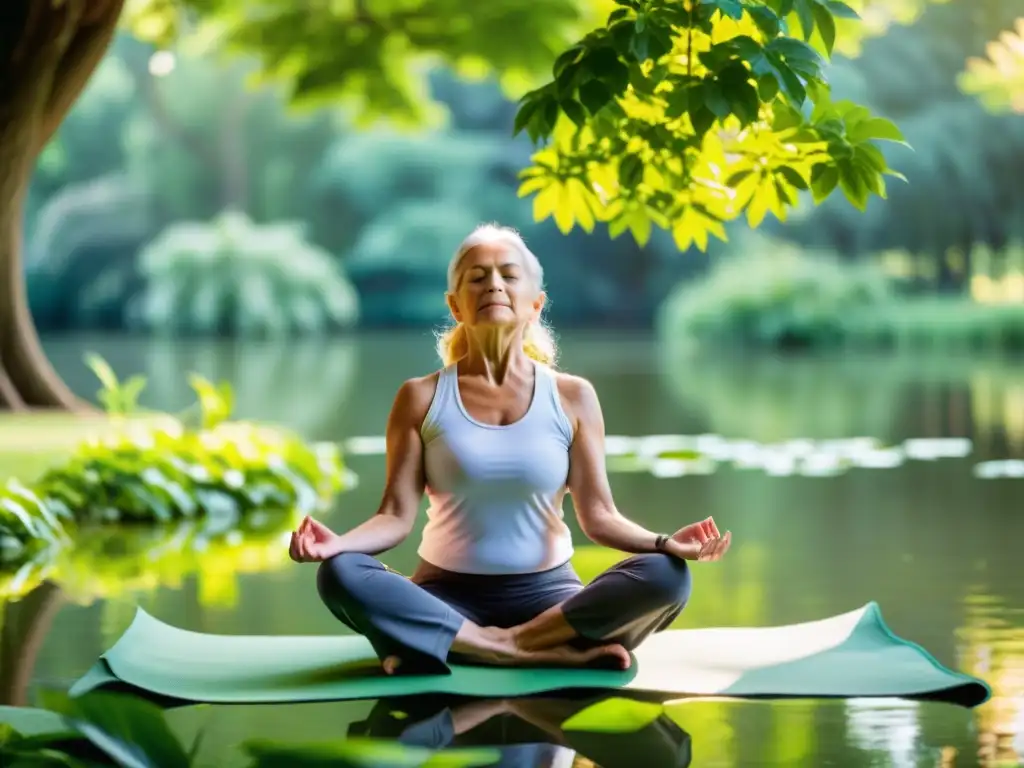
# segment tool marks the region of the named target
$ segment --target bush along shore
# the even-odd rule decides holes
[[[846,263],[827,253],[807,251],[791,244],[750,235],[734,255],[719,262],[704,279],[679,285],[659,309],[658,333],[669,345],[689,348],[829,351],[848,350],[862,351],[1013,352],[1024,350],[1024,304],[982,304],[966,296],[906,295],[899,282],[886,276],[874,262]]]
[[[104,385],[99,398],[110,414],[112,429],[82,442],[67,459],[30,483],[11,478],[0,490],[0,571],[10,571],[52,556],[63,547],[74,546],[75,530],[104,523],[158,525],[202,518],[204,526],[224,530],[236,526],[254,512],[288,511],[297,515],[319,513],[354,479],[343,463],[339,448],[333,444],[311,444],[286,429],[229,419],[234,401],[228,384],[215,385],[194,373],[189,380],[198,397],[194,424],[169,415],[150,419],[131,418],[144,382],[137,377],[121,384],[103,361],[91,357],[90,364]]]

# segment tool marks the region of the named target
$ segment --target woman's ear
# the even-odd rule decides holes
[[[541,314],[546,304],[546,292],[541,291],[533,302],[534,320],[539,320]]]
[[[446,301],[453,318],[457,322],[462,322],[461,312],[458,307],[456,297],[450,293],[446,293]]]

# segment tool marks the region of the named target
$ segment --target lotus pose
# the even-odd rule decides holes
[[[307,517],[291,536],[290,555],[297,562],[320,562],[316,585],[323,601],[336,618],[369,639],[387,673],[449,673],[448,661],[505,665],[595,665],[628,668],[630,654],[647,636],[668,626],[684,607],[692,590],[688,561],[718,561],[730,547],[731,533],[721,535],[711,517],[668,534],[651,533],[616,510],[606,473],[603,416],[594,387],[584,379],[555,370],[556,344],[540,318],[546,301],[541,264],[514,230],[487,224],[469,234],[449,265],[447,302],[455,323],[438,340],[443,369],[400,385],[386,427],[386,482],[380,507],[372,517],[342,535]],[[633,554],[584,586],[572,567],[573,542],[562,509],[565,492],[570,492],[581,531],[596,544]],[[397,546],[411,533],[424,491],[430,501],[416,570],[408,577],[391,570],[373,556]]]

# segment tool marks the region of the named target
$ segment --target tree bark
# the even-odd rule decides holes
[[[56,131],[108,49],[125,0],[5,0],[0,15],[0,185],[0,410],[58,409],[85,412],[93,408],[76,397],[56,373],[44,354],[29,310],[21,255],[24,200],[37,157]]]

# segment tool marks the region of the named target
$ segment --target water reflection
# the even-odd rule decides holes
[[[606,439],[607,469],[613,473],[648,473],[657,479],[712,474],[722,465],[745,470],[759,470],[771,476],[789,476],[824,477],[838,475],[852,469],[894,469],[909,461],[933,461],[968,457],[972,449],[971,441],[963,438],[911,438],[892,446],[885,446],[874,436],[831,440],[792,439],[775,444],[763,444],[750,440],[731,440],[716,434],[697,435],[650,435],[642,436],[608,435]],[[386,448],[383,436],[356,436],[343,441],[342,450],[345,455],[384,455]],[[993,477],[1001,475],[993,470],[975,471],[976,477]]]
[[[691,736],[665,713],[637,731],[625,733],[606,733],[563,730],[562,724],[572,716],[601,701],[600,697],[562,698],[547,696],[511,699],[453,699],[438,697],[420,697],[378,701],[364,721],[352,723],[348,735],[392,739],[404,744],[436,749],[451,747],[498,747],[502,756],[495,765],[501,768],[564,768],[590,766],[602,768],[631,768],[640,763],[667,768],[682,768],[691,764]]]
[[[353,338],[308,339],[267,342],[195,339],[82,337],[46,342],[47,354],[72,388],[83,396],[92,397],[98,386],[94,376],[83,364],[82,355],[87,351],[96,351],[109,363],[120,379],[141,373],[148,381],[141,399],[143,406],[167,412],[178,412],[195,404],[195,394],[188,384],[187,373],[195,372],[214,382],[229,381],[235,396],[234,417],[281,424],[311,438],[332,434],[331,423],[343,413],[352,395],[359,368],[359,345]]]
[[[888,444],[910,432],[930,438],[952,436],[972,439],[984,454],[1024,457],[1024,362],[1001,358],[988,359],[927,356],[846,356],[830,359],[815,357],[775,357],[771,355],[690,357],[665,350],[660,358],[661,375],[680,404],[708,422],[709,431],[764,443],[780,443],[798,435],[816,439],[846,438],[869,434]]]
[[[964,625],[957,632],[963,664],[967,671],[984,677],[994,692],[990,704],[979,709],[977,715],[978,741],[978,759],[984,765],[1018,765],[1024,762],[1024,607],[1007,605],[1004,599],[995,595],[988,586],[976,585],[965,598],[966,615]]]
[[[1024,363],[989,360],[842,359],[665,360],[637,339],[580,338],[562,335],[565,368],[591,379],[601,395],[609,432],[614,492],[623,509],[649,527],[660,529],[709,513],[739,532],[727,567],[695,569],[695,594],[679,626],[791,623],[838,613],[877,599],[896,633],[922,644],[946,664],[987,679],[993,687],[993,699],[973,712],[934,703],[808,701],[760,703],[690,702],[666,714],[694,737],[694,765],[896,765],[910,750],[919,765],[1018,764],[1024,752],[1024,581],[1020,579],[1019,543],[1024,537],[1018,469],[1024,456]],[[359,338],[351,374],[326,372],[331,351],[302,365],[265,351],[262,365],[232,364],[229,342],[173,343],[162,351],[149,351],[150,340],[46,342],[60,373],[83,395],[95,392],[95,380],[80,360],[83,350],[95,349],[123,375],[149,373],[148,405],[171,410],[193,402],[179,371],[195,369],[214,379],[227,377],[242,395],[247,416],[311,425],[305,434],[344,445],[361,482],[327,521],[341,529],[361,520],[377,505],[384,477],[380,432],[399,382],[435,366],[428,334]],[[318,601],[310,569],[290,568],[272,542],[240,584],[216,577],[216,562],[174,576],[171,560],[158,578],[109,565],[107,582],[122,577],[136,585],[110,601],[88,562],[71,569],[62,590],[80,583],[79,608],[65,597],[31,674],[35,682],[71,684],[128,625],[135,600],[160,619],[192,630],[209,632],[327,634],[339,629]],[[205,708],[194,717],[221,726],[203,742],[208,765],[243,765],[226,754],[243,740],[262,733],[293,741],[343,735],[350,722],[368,720],[369,702],[324,705]],[[11,670],[9,645],[27,642],[7,627],[44,613],[43,591],[3,609],[6,639],[0,667]],[[576,569],[595,573],[611,564],[616,555],[580,546]],[[385,556],[387,563],[403,571],[415,563],[416,530],[408,543]],[[634,749],[637,765],[657,765],[640,745]],[[91,562],[112,556],[117,545],[98,546]],[[782,456],[805,456],[788,475]],[[829,464],[839,456],[854,457],[848,465]],[[350,380],[348,399],[334,399]]]
[[[289,563],[285,539],[299,520],[296,514],[281,512],[251,514],[237,527],[226,530],[205,527],[203,521],[181,521],[169,526],[106,526],[83,529],[76,534],[76,545],[59,552],[54,559],[30,564],[13,574],[0,575],[0,596],[6,599],[0,606],[0,704],[24,706],[43,639],[65,650],[80,644],[80,636],[48,637],[54,617],[67,604],[86,606],[101,600],[101,642],[108,648],[130,623],[137,603],[163,589],[181,590],[187,577],[194,580],[199,605],[232,608],[237,602],[239,576],[272,571]]]
[[[846,702],[847,720],[851,739],[856,746],[870,754],[874,760],[881,760],[882,764],[897,766],[908,766],[917,764],[920,756],[920,726],[918,720],[918,703],[896,699],[859,699]]]

